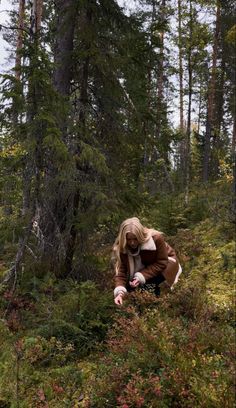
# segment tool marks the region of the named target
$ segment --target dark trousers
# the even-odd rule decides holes
[[[160,284],[165,281],[165,279],[163,275],[161,274],[156,277],[148,280],[147,280],[145,284],[140,287],[144,290],[148,290],[150,285],[154,286],[154,293],[156,296],[160,296]],[[131,292],[135,290],[136,289],[129,286],[131,285],[128,285],[127,290],[129,292]]]
[[[158,277],[152,278],[146,281],[146,285],[153,284],[155,284],[155,287],[154,292],[156,296],[160,296],[160,286],[159,286],[163,281],[164,283],[165,279],[163,275],[161,273],[160,275],[156,276]]]

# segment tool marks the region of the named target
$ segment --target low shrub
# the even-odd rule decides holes
[[[215,322],[213,313],[205,302],[204,297],[200,299],[197,308],[190,306],[191,310],[184,314],[183,310],[189,310],[189,299],[185,296],[181,308],[179,304],[179,298],[173,294],[164,295],[159,303],[154,300],[155,306],[150,305],[151,295],[147,298],[146,306],[142,295],[138,293],[130,297],[130,305],[126,304],[124,312],[121,311],[108,335],[106,352],[97,363],[96,379],[90,380],[89,407],[98,408],[116,406],[120,408],[129,407],[159,408],[176,407],[212,407],[217,408],[233,406],[234,396],[233,388],[234,378],[233,362],[234,358],[234,334],[232,328],[223,322]],[[137,306],[142,297],[142,310]]]

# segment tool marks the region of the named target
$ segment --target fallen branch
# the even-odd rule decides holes
[[[32,257],[36,260],[38,259],[36,255],[34,253],[32,249],[27,245],[26,244],[26,248]]]

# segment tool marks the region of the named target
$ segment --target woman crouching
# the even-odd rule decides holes
[[[116,260],[115,269],[115,279],[114,300],[117,305],[122,305],[123,301],[123,297],[125,293],[133,290],[141,285],[148,284],[155,284],[155,293],[158,297],[160,291],[159,285],[165,280],[171,288],[177,282],[182,269],[176,256],[175,252],[168,243],[166,243],[161,233],[155,230],[143,226],[138,218],[135,217],[124,220],[120,227],[118,235],[113,246],[113,256]]]

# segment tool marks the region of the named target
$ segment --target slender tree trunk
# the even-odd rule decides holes
[[[234,117],[233,124],[233,129],[232,144],[232,158],[235,154],[236,150],[236,112]]]
[[[31,7],[30,26],[31,38],[31,42],[34,56],[34,60],[38,53],[39,43],[39,38],[41,26],[42,13],[43,7],[43,0],[33,0]],[[26,215],[30,209],[31,203],[31,182],[33,174],[33,163],[32,159],[29,155],[24,158],[23,177],[23,194],[22,211],[22,215]],[[36,83],[29,81],[28,86],[28,98],[30,101],[29,105],[30,107],[27,114],[27,121],[28,123],[32,122],[34,118],[38,108],[38,88]],[[35,168],[36,186],[38,186],[35,191],[38,196],[39,192],[40,177],[41,157],[41,139],[40,132],[36,132],[35,136],[36,142],[35,155],[34,159]],[[36,62],[30,60],[30,61],[29,69],[33,70],[36,68],[32,65]]]
[[[157,129],[158,135],[156,136],[159,136],[161,132],[161,119],[163,112],[163,101],[164,97],[163,93],[164,73],[164,28],[160,33],[160,46],[159,67],[159,75],[157,83],[157,98],[158,102],[157,107],[158,111],[157,113],[160,119],[159,122],[159,128]],[[160,19],[162,23],[163,24],[165,20],[166,12],[165,8],[166,6],[166,1],[162,0],[160,8]]]
[[[179,160],[180,178],[180,182],[182,189],[185,183],[184,181],[186,172],[185,151],[185,140],[186,136],[185,136],[184,113],[184,99],[183,76],[183,56],[182,33],[182,5],[181,0],[178,0],[178,48],[179,56],[178,54],[179,64],[179,120],[180,124],[179,126],[182,139],[179,144]]]
[[[174,186],[167,168],[168,152],[166,152],[166,155],[161,154],[158,145],[160,141],[162,131],[164,115],[167,113],[164,110],[164,51],[165,31],[164,26],[160,34],[160,50],[158,68],[157,91],[157,122],[155,131],[156,145],[154,148],[154,152],[153,157],[156,159],[163,159],[162,165],[166,180],[172,193],[174,190]],[[162,0],[160,6],[160,22],[164,25],[166,17],[166,0]],[[156,1],[153,1],[152,4],[153,8],[152,15],[152,22],[154,22],[156,18]],[[151,77],[150,80],[151,83]]]
[[[157,118],[156,135],[157,143],[159,143],[160,137],[162,130],[162,124],[164,112],[163,113],[164,99],[163,91],[164,85],[164,29],[163,27],[160,33],[160,50],[158,66],[157,92]],[[165,7],[166,5],[166,1],[162,0],[160,6],[160,20],[161,24],[164,24],[166,13]],[[155,13],[155,9],[153,4],[153,13]]]
[[[185,203],[188,204],[189,200],[190,175],[191,165],[191,156],[190,158],[191,151],[190,147],[191,139],[191,117],[192,107],[193,79],[192,56],[192,47],[193,25],[193,19],[192,0],[188,3],[190,4],[190,10],[189,33],[189,38],[188,61],[188,109],[187,118],[186,141],[186,159],[185,157],[186,165],[186,172],[185,195]]]
[[[182,17],[181,0],[178,0],[178,39],[179,59],[179,99],[180,103],[179,106],[180,126],[180,131],[184,133],[184,107],[183,98],[184,94],[183,85],[183,59],[182,38]]]
[[[16,88],[16,92],[22,95],[23,85],[22,87],[21,76],[22,67],[21,63],[23,42],[23,31],[25,23],[25,0],[19,0],[18,16],[18,20],[17,27],[18,27],[17,34],[16,46],[15,57],[15,68]],[[13,97],[12,116],[12,121],[15,127],[19,126],[18,125],[19,118],[17,102]],[[11,213],[12,209],[11,206],[6,205],[4,209],[6,215]],[[22,180],[24,185],[25,176],[23,176]],[[24,191],[23,196],[24,198]],[[23,206],[24,208],[24,203]]]
[[[33,57],[30,63],[30,69],[33,73],[36,68],[37,61],[39,52],[39,40],[41,25],[41,20],[43,4],[43,0],[34,0],[32,4],[31,15],[31,37],[33,52]],[[36,130],[35,131],[35,139],[36,143],[35,150],[35,177],[36,181],[35,188],[35,196],[37,201],[39,196],[40,182],[40,173],[42,169],[42,133],[41,128]],[[41,92],[35,79],[31,80],[33,81],[29,81],[28,90],[28,97],[30,101],[30,109],[28,112],[28,121],[32,123],[38,111],[39,107],[39,101]]]
[[[30,208],[31,198],[31,188],[32,168],[32,162],[31,164],[29,158],[27,155],[24,159],[23,175],[22,184],[23,195],[22,200],[22,215],[25,216],[28,212]]]
[[[21,54],[23,42],[23,31],[24,27],[25,9],[25,0],[20,0],[19,3],[19,9],[18,26],[19,28],[17,36],[16,54],[15,63],[15,74],[17,79],[20,80],[21,74]]]
[[[41,24],[43,5],[43,0],[33,0],[32,4],[31,13],[31,29],[32,33],[37,34],[35,33],[39,34],[39,30],[41,29]]]
[[[146,181],[146,170],[148,163],[149,159],[148,144],[147,138],[148,138],[149,125],[147,117],[143,119],[142,127],[142,131],[144,142],[144,150],[142,160],[142,172],[144,176],[144,188],[147,188],[145,187]],[[153,64],[152,55],[150,55],[150,58],[148,62],[147,77],[147,109],[149,110],[151,106],[151,98],[152,80],[152,76]],[[152,2],[152,25],[155,21],[156,17],[156,1],[154,0]],[[151,48],[153,47],[152,40],[151,41]]]
[[[233,196],[232,210],[234,222],[235,222],[236,212],[236,120],[235,111],[234,113],[233,131],[232,144],[232,153],[233,171],[233,184],[232,188]]]
[[[212,67],[211,71],[209,84],[208,89],[207,116],[206,124],[205,141],[204,153],[203,164],[203,181],[206,182],[209,180],[210,170],[210,161],[211,143],[211,139],[214,135],[215,117],[216,113],[215,110],[216,86],[217,68],[218,48],[220,29],[220,18],[221,14],[220,3],[218,0],[217,4],[216,15],[216,27],[215,31],[213,48],[212,63]]]
[[[202,103],[202,82],[200,82],[199,98],[198,105],[198,114],[197,131],[198,136],[200,133],[201,119]]]
[[[212,160],[211,173],[213,179],[217,179],[218,175],[219,175],[220,159],[222,146],[221,133],[224,115],[224,97],[225,75],[225,63],[224,56],[222,51],[222,56],[218,86],[216,86],[215,99],[215,117],[214,121],[215,123],[214,130],[214,134],[212,148]]]

